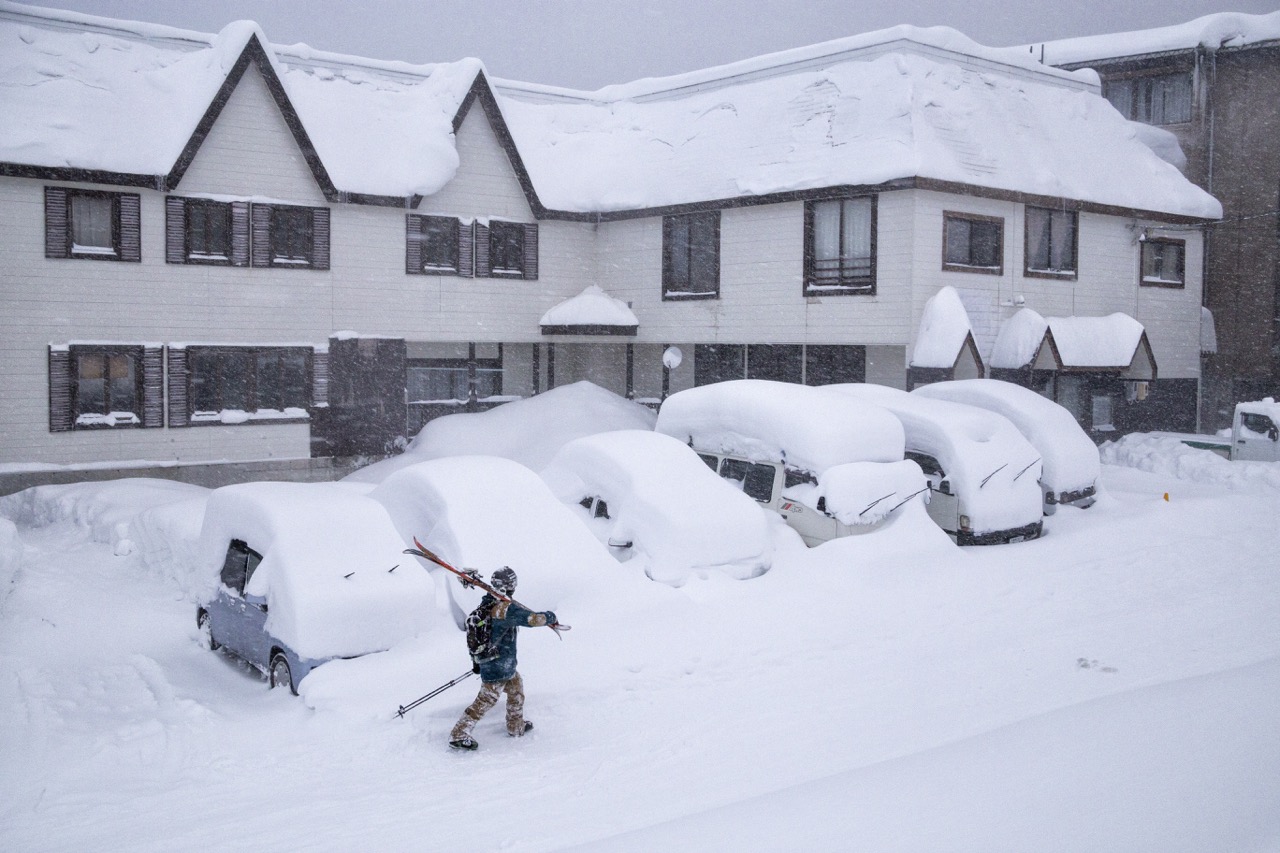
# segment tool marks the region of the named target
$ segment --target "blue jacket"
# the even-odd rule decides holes
[[[553,611],[535,612],[516,604],[495,600],[491,613],[491,635],[498,652],[497,657],[479,664],[482,681],[486,683],[506,681],[515,675],[517,664],[517,629],[523,627],[538,627],[556,623],[556,617]]]

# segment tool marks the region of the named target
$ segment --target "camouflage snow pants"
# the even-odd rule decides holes
[[[453,728],[450,737],[451,741],[467,737],[477,722],[497,703],[500,693],[506,692],[506,724],[508,733],[513,736],[521,736],[524,732],[524,722],[523,715],[524,695],[521,677],[517,671],[509,680],[483,684],[476,698],[471,705],[467,707]]]

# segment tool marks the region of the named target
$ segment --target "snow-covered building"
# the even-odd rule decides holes
[[[1178,418],[1194,417],[1199,365],[1201,225],[1220,216],[1220,205],[1154,152],[1100,94],[1096,77],[980,46],[951,30],[902,27],[669,78],[582,92],[490,79],[476,59],[423,67],[272,45],[254,24],[236,23],[213,35],[0,3],[0,229],[7,241],[0,259],[1,463],[126,462],[271,464],[381,451],[437,413],[491,405],[584,378],[641,401],[707,381],[747,377],[814,383],[865,381],[893,385],[980,372],[1005,322],[1024,304],[1054,318],[1126,315],[1144,330],[1153,361],[1147,399],[1188,383],[1193,390]],[[919,339],[932,328],[953,336],[960,307],[968,328],[948,373],[943,342]]]
[[[1280,200],[1280,11],[1259,15],[1220,12],[1171,27],[1062,40],[1027,46],[1021,51],[1065,69],[1091,68],[1101,77],[1103,95],[1157,144],[1182,153],[1184,174],[1222,202],[1223,220],[1205,231],[1204,272],[1208,330],[1218,332],[1206,340],[1203,386],[1202,426],[1207,430],[1230,425],[1235,402],[1280,394],[1280,241],[1276,237]]]

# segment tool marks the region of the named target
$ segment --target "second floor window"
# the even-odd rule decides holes
[[[78,258],[82,259],[137,262],[141,260],[140,196],[135,194],[76,189],[54,186],[45,186],[45,257],[50,258]]]
[[[490,271],[493,276],[508,276],[524,277],[524,228],[521,223],[495,221],[489,224]]]
[[[270,234],[270,256],[272,264],[301,265],[310,265],[313,241],[312,218],[311,211],[305,208],[277,207],[271,211]]]
[[[1028,206],[1026,210],[1026,246],[1025,273],[1031,275],[1047,275],[1055,277],[1072,276],[1076,273],[1077,235],[1077,213],[1073,211],[1054,210]]]
[[[827,293],[857,293],[870,294],[875,292],[874,257],[875,199],[871,197],[815,201],[806,203],[806,258],[805,295],[821,295]]]
[[[1171,287],[1183,287],[1185,283],[1185,241],[1163,238],[1147,238],[1141,245],[1141,283],[1145,285]]]
[[[421,219],[421,259],[423,271],[457,273],[459,269],[459,221],[453,218],[428,216]]]
[[[944,216],[943,269],[948,270],[999,274],[1003,273],[1003,219],[978,215],[947,212]]]
[[[254,267],[280,267],[297,269],[326,270],[330,269],[330,209],[323,207],[309,207],[255,202],[250,206],[251,234],[250,264]]]
[[[720,211],[711,211],[691,214],[666,216],[663,221],[663,299],[686,299],[715,298],[719,297],[720,225]]]
[[[1153,125],[1164,125],[1190,122],[1192,115],[1192,77],[1190,71],[1180,73],[1112,80],[1104,82],[1103,94],[1125,118]]]
[[[229,263],[231,255],[231,204],[205,200],[190,199],[185,202],[186,256],[189,261],[212,263]]]

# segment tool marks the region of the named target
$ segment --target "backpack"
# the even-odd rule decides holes
[[[481,603],[466,619],[466,631],[468,651],[473,662],[477,664],[492,661],[498,657],[499,651],[492,635],[492,610],[494,602],[487,595]]]

